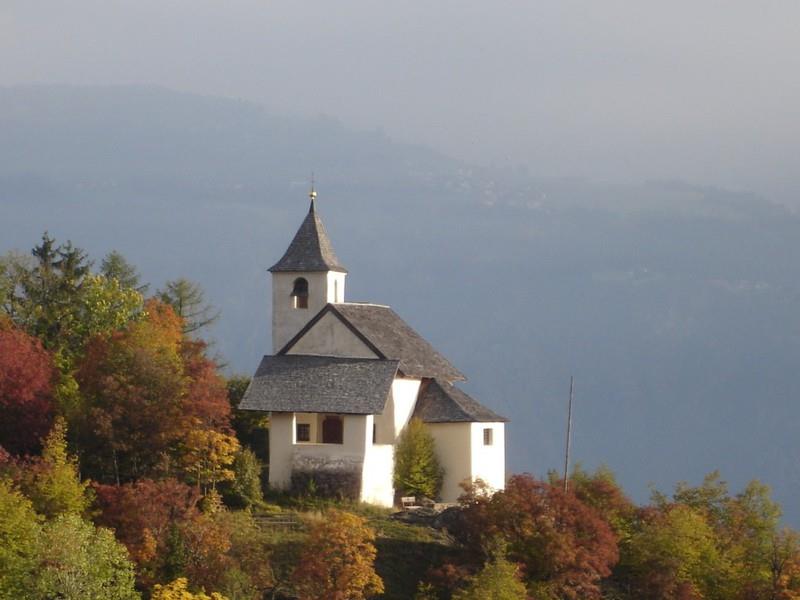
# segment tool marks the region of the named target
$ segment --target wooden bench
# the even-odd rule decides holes
[[[409,508],[416,506],[416,498],[414,497],[401,497],[400,499],[402,508],[406,509]]]

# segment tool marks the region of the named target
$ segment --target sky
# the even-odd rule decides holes
[[[678,180],[751,192],[800,209],[800,4],[795,0],[674,0],[670,2],[630,1],[439,0],[434,2],[211,0],[1,0],[0,5],[0,84],[60,83],[75,84],[153,84],[184,91],[257,101],[279,115],[330,115],[358,129],[382,131],[398,140],[429,145],[447,154],[479,164],[526,168],[532,175],[544,177],[585,177],[605,181]]]

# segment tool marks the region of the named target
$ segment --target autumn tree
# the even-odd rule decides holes
[[[501,555],[497,555],[487,561],[481,570],[473,577],[468,580],[466,587],[455,592],[452,596],[452,600],[527,600],[527,591],[520,579],[517,566]]]
[[[419,495],[434,499],[438,497],[444,476],[444,472],[436,455],[435,442],[426,425],[419,418],[413,418],[408,424],[399,437],[395,447],[395,467],[393,480],[395,489],[403,495]]]
[[[466,548],[483,551],[480,556],[485,557],[493,541],[498,538],[507,542],[509,559],[523,566],[524,578],[528,588],[536,598],[577,600],[601,598],[600,581],[611,573],[611,569],[619,558],[615,535],[609,526],[596,511],[562,489],[537,480],[528,475],[515,475],[510,478],[505,489],[489,495],[479,489],[468,492],[462,499],[463,513],[462,526],[455,532]]]
[[[38,513],[50,518],[63,514],[72,514],[81,515],[86,512],[91,502],[92,496],[87,483],[80,480],[77,460],[67,452],[66,429],[65,419],[58,417],[45,441],[41,457],[30,460],[20,471],[20,478],[22,489],[31,500],[35,509]]]
[[[182,572],[183,558],[179,557],[180,567],[176,569],[169,563],[176,558],[169,553],[174,551],[179,530],[186,524],[194,521],[200,515],[197,506],[199,497],[195,489],[173,479],[158,481],[144,479],[133,483],[118,485],[93,484],[99,512],[95,520],[98,524],[113,529],[117,537],[126,547],[138,567],[137,573],[140,583],[146,587]]]
[[[32,504],[6,481],[0,481],[0,597],[40,600],[59,598],[66,600],[102,599],[115,600],[132,600],[140,598],[135,590],[133,569],[124,547],[115,540],[111,531],[93,526],[85,522],[77,514],[63,514],[45,522],[33,510]]]
[[[40,529],[40,518],[34,511],[30,501],[26,498],[7,480],[0,478],[0,598],[24,598],[36,572],[36,549],[39,543]]]
[[[41,446],[41,440],[47,433],[52,423],[54,411],[52,394],[54,381],[56,376],[51,356],[42,346],[40,342],[0,317],[0,414],[0,445],[13,454],[24,454],[37,452]]]
[[[212,592],[210,596],[203,592],[192,593],[188,588],[188,582],[186,578],[179,578],[167,584],[164,585],[156,584],[151,596],[151,600],[227,600],[227,598],[217,592]]]
[[[146,318],[128,324],[126,328],[106,336],[96,336],[89,344],[76,376],[86,403],[77,433],[83,467],[92,478],[102,481],[120,482],[168,471],[172,452],[186,429],[184,406],[186,384],[180,352],[182,337],[180,321],[169,307],[156,301],[148,301]]]
[[[124,547],[114,539],[113,531],[102,528],[96,528],[75,515],[62,515],[44,525],[40,543],[37,549],[38,567],[32,587],[35,591],[34,598],[60,598],[67,600],[101,599],[106,600],[136,600],[140,598],[134,587],[134,570]]]
[[[220,312],[205,301],[205,295],[200,285],[185,278],[181,278],[167,282],[164,289],[158,291],[157,296],[161,301],[172,306],[176,314],[183,319],[183,328],[185,333],[192,333],[215,322],[220,317]]]
[[[373,565],[377,552],[374,545],[375,533],[361,517],[338,510],[328,510],[320,522],[312,527],[292,579],[300,600],[361,600],[383,592],[383,582],[376,573]]]
[[[635,597],[645,599],[674,599],[689,598],[726,599],[733,598],[731,565],[720,549],[716,533],[702,512],[685,504],[675,504],[650,515],[641,528],[632,538],[625,559],[634,574],[633,581]]]

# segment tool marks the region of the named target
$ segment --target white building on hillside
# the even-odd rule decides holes
[[[270,270],[272,277],[272,330],[273,354],[264,357],[242,401],[240,409],[270,412],[270,435],[269,484],[277,488],[288,488],[294,476],[312,473],[326,476],[329,480],[346,482],[361,501],[391,507],[395,496],[392,482],[394,444],[411,417],[419,417],[427,424],[435,440],[438,457],[446,472],[440,498],[446,503],[458,500],[461,481],[481,479],[497,490],[505,487],[504,425],[506,419],[485,408],[453,384],[465,377],[386,305],[345,302],[346,271],[337,258],[315,206],[313,191],[310,209],[283,257]]]

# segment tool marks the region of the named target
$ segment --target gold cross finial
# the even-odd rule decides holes
[[[311,188],[309,194],[309,196],[312,201],[316,198],[317,194],[315,190],[315,189],[314,175],[312,171],[311,178]]]

